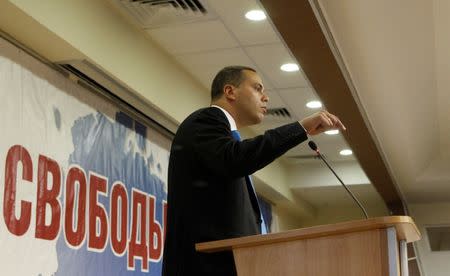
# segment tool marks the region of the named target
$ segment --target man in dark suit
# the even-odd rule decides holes
[[[307,139],[307,134],[314,135],[330,129],[345,128],[337,117],[325,111],[317,113],[302,120],[273,129],[251,139],[240,141],[235,131],[242,127],[260,123],[266,113],[268,100],[261,79],[253,68],[238,66],[230,66],[221,70],[213,80],[211,92],[211,106],[194,112],[181,123],[172,143],[168,174],[168,212],[165,245],[163,261],[163,276],[204,276],[236,275],[232,252],[216,253],[200,253],[195,251],[195,243],[259,234],[261,233],[261,216],[258,204],[249,175],[264,167],[290,149]]]

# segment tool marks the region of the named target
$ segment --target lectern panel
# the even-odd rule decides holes
[[[248,248],[239,248],[234,250],[235,262],[240,276],[257,276],[272,275],[297,276],[302,275],[327,276],[331,275],[338,276],[385,276],[389,274],[388,269],[387,242],[386,230],[382,229],[373,230],[334,236],[321,237],[312,239],[291,241],[274,244],[269,244]]]

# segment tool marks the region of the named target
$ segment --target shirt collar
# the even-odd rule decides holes
[[[211,105],[211,107],[214,107],[219,109],[223,111],[230,125],[231,131],[237,130],[237,127],[234,119],[228,111],[227,111],[223,108],[219,106],[215,105]]]

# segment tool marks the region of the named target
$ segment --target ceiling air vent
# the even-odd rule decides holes
[[[292,117],[289,111],[285,108],[272,108],[267,110],[267,115],[274,117],[289,119],[293,118]]]
[[[112,0],[116,5],[135,20],[142,27],[146,29],[159,27],[167,25],[171,25],[212,19],[213,17],[203,0]]]

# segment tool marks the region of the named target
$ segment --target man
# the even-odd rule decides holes
[[[232,252],[212,253],[200,253],[195,251],[195,243],[257,234],[261,233],[261,217],[259,208],[249,175],[264,167],[290,149],[307,139],[307,134],[314,135],[330,129],[345,128],[337,117],[325,111],[317,113],[298,122],[291,123],[268,131],[264,134],[251,139],[240,141],[236,134],[237,129],[261,122],[267,110],[268,97],[265,93],[261,79],[253,68],[232,65],[221,70],[213,80],[211,92],[211,107],[201,109],[193,113],[182,122],[173,140],[169,164],[168,181],[168,211],[167,226],[163,263],[163,276],[195,275],[228,276],[236,274]]]

